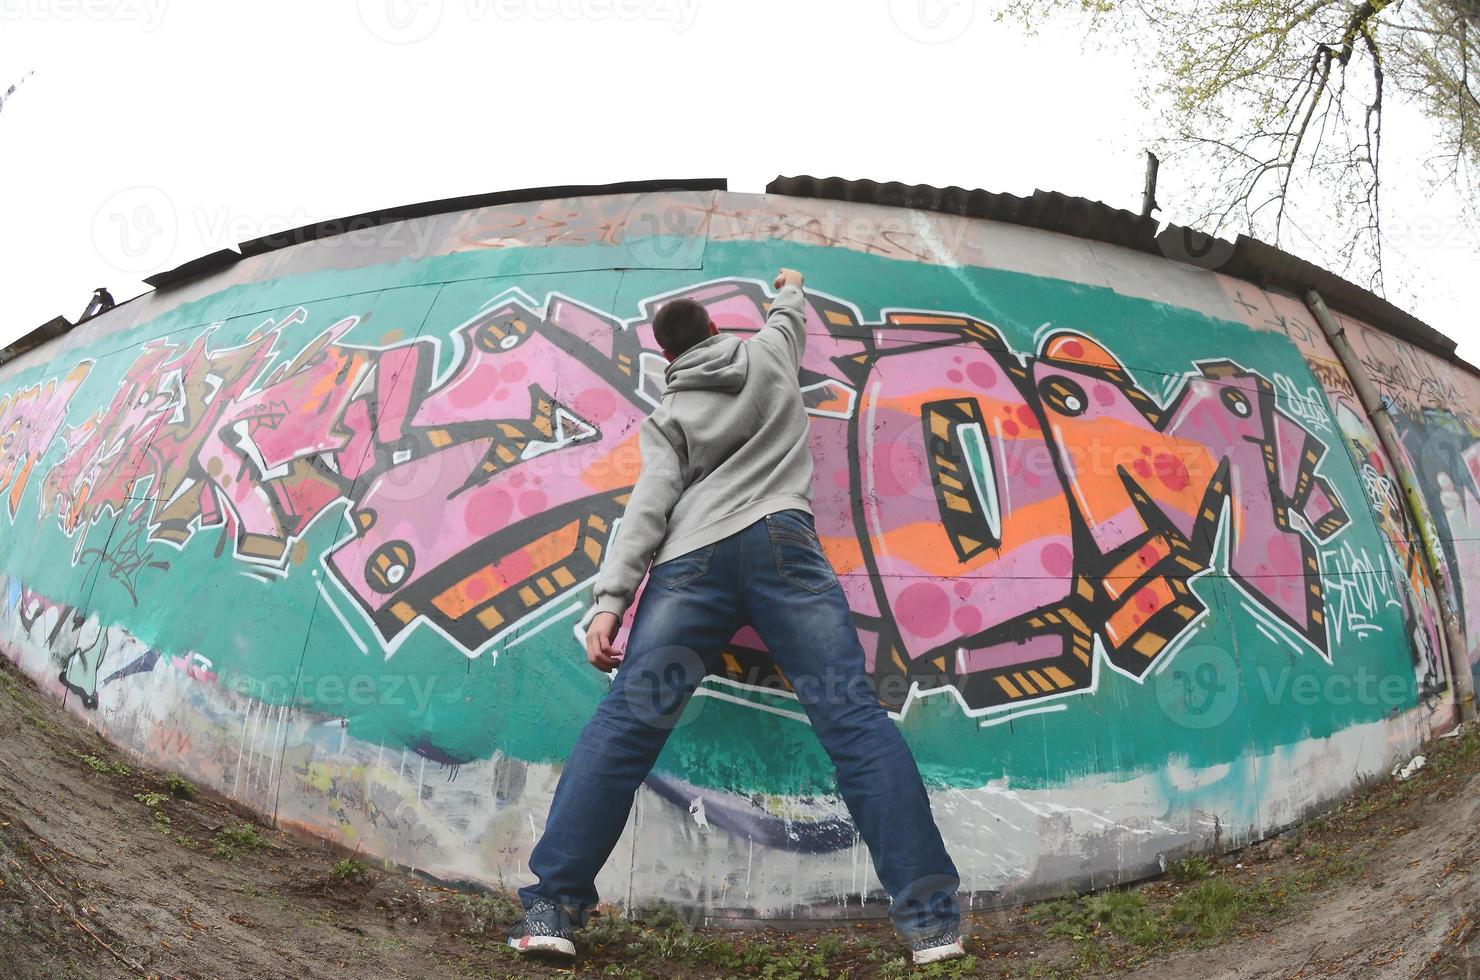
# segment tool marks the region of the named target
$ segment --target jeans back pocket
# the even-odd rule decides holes
[[[711,544],[653,566],[649,574],[654,581],[668,589],[677,589],[703,576],[708,570],[716,544]]]
[[[823,552],[809,516],[797,511],[783,511],[766,516],[767,528],[778,573],[788,583],[813,593],[821,593],[838,584],[836,573]]]

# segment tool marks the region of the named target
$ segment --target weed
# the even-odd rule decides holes
[[[345,880],[364,878],[368,873],[368,868],[361,862],[353,858],[347,858],[336,862],[329,871],[330,876],[336,879]]]
[[[167,795],[156,792],[142,792],[134,795],[136,800],[151,809],[158,810],[169,798]]]
[[[229,860],[236,858],[239,854],[256,850],[266,846],[267,841],[253,826],[246,824],[237,824],[231,827],[222,829],[215,834],[213,852],[219,857]]]
[[[1155,945],[1165,939],[1165,931],[1156,914],[1138,892],[1111,890],[1078,898],[1045,903],[1029,914],[1032,921],[1046,923],[1045,936],[1078,940],[1086,940],[1110,934],[1141,946]]]
[[[93,753],[73,753],[85,764],[96,772],[102,774],[112,774],[126,777],[132,774],[130,768],[120,762],[111,762],[101,758]]]
[[[1240,916],[1249,906],[1248,893],[1242,894],[1223,879],[1212,879],[1198,884],[1177,896],[1166,913],[1168,922],[1186,933],[1201,939],[1217,938],[1230,931]]]
[[[1167,870],[1168,874],[1173,880],[1181,882],[1189,882],[1202,880],[1213,874],[1215,869],[1214,862],[1204,855],[1192,855],[1170,863]]]
[[[458,895],[458,903],[469,922],[461,931],[471,935],[497,934],[510,927],[522,917],[523,911],[519,902],[510,896],[501,892],[488,892],[475,895]]]
[[[162,783],[169,795],[181,799],[188,799],[194,797],[196,790],[192,782],[179,774],[171,773],[165,776]]]
[[[643,934],[642,928],[631,920],[619,915],[601,915],[592,917],[585,928],[581,931],[580,938],[584,944],[594,948],[622,945],[635,943]]]
[[[664,930],[676,925],[684,927],[688,924],[673,906],[664,903],[656,905],[639,913],[633,917],[651,930]]]

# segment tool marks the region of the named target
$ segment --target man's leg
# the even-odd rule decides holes
[[[625,647],[625,657],[608,692],[581,733],[560,777],[542,836],[529,858],[537,883],[519,890],[525,909],[553,906],[564,928],[579,927],[598,900],[594,880],[621,836],[636,792],[650,770],[689,699],[724,645],[741,626],[736,537],[653,567]]]
[[[837,768],[838,785],[856,828],[868,846],[879,880],[893,900],[889,914],[897,929],[909,940],[925,940],[957,931],[960,913],[954,896],[960,880],[940,837],[916,763],[897,727],[880,704],[864,672],[864,656],[843,591],[817,540],[810,515],[800,511],[786,511],[768,516],[742,533],[746,607],[748,617],[792,685],[818,737]]]

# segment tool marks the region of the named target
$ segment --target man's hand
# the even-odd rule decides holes
[[[596,615],[589,626],[586,637],[586,646],[589,664],[603,671],[610,671],[619,665],[624,655],[622,651],[613,647],[612,642],[620,626],[620,620],[614,613],[602,611]]]
[[[779,290],[786,286],[791,285],[801,288],[803,284],[803,277],[801,273],[795,270],[787,268],[782,268],[779,273],[774,282],[774,287]]]

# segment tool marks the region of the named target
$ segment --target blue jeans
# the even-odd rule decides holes
[[[892,899],[889,916],[907,939],[930,937],[958,927],[957,872],[942,843],[917,766],[897,727],[879,703],[864,671],[864,656],[843,591],[819,544],[810,513],[789,510],[773,513],[732,536],[653,567],[612,686],[579,737],[559,780],[543,834],[529,861],[538,883],[519,890],[526,909],[538,902],[554,906],[566,926],[582,924],[598,898],[593,880],[620,838],[637,789],[648,774],[692,693],[718,660],[720,650],[747,621],[755,628],[791,685],[836,768],[839,789],[859,834],[868,846],[879,880]]]

